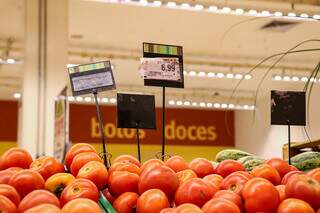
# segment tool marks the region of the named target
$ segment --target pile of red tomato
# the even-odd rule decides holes
[[[150,159],[142,164],[134,157],[130,155],[122,155],[115,158],[111,167],[107,169],[93,147],[88,144],[81,143],[73,146],[66,155],[64,166],[52,157],[46,156],[33,160],[28,152],[19,148],[13,148],[4,153],[0,158],[0,212],[12,213],[16,212],[37,213],[49,213],[102,212],[98,204],[100,190],[118,213],[144,213],[195,213],[199,212],[210,213],[270,212],[287,213],[320,213],[320,168],[304,173],[291,166],[286,162],[278,158],[267,159],[264,164],[254,167],[250,173],[246,172],[242,164],[234,160],[227,160],[220,162],[215,168],[209,160],[202,158],[196,158],[189,163],[179,156],[173,156],[164,162],[157,159]]]

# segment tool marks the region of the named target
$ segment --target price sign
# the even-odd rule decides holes
[[[73,95],[75,96],[85,94],[91,93],[94,91],[101,91],[115,89],[116,87],[113,75],[111,66],[110,61],[101,62],[81,65],[69,68],[68,68],[71,85]]]
[[[155,79],[160,80],[177,81],[182,81],[179,63],[179,59],[177,58],[141,58],[141,66],[140,71],[141,73],[144,77],[144,79]]]

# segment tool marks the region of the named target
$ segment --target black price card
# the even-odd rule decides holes
[[[271,91],[271,125],[287,125],[306,126],[306,109],[305,96],[305,92],[287,91]]]
[[[71,84],[72,92],[74,96],[92,93],[95,91],[98,92],[107,90],[111,90],[116,88],[116,86],[113,75],[110,61],[103,61],[105,62],[100,62],[89,64],[85,64],[73,67],[68,68],[69,75]]]

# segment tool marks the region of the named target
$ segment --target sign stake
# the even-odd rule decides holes
[[[163,94],[161,95],[163,96],[162,99],[162,157],[161,157],[163,162],[164,161],[165,151],[165,86],[163,86],[162,89]]]
[[[291,164],[291,135],[290,126],[290,122],[291,121],[287,120],[288,128],[288,162],[290,166]]]
[[[141,158],[140,145],[139,130],[139,126],[137,122],[136,132],[137,144],[138,158],[139,162],[141,162]]]

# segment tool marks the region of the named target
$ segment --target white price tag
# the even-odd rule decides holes
[[[141,58],[141,63],[140,72],[144,79],[168,80],[171,81],[180,81],[181,79],[181,75],[179,63],[179,59],[177,58]]]

